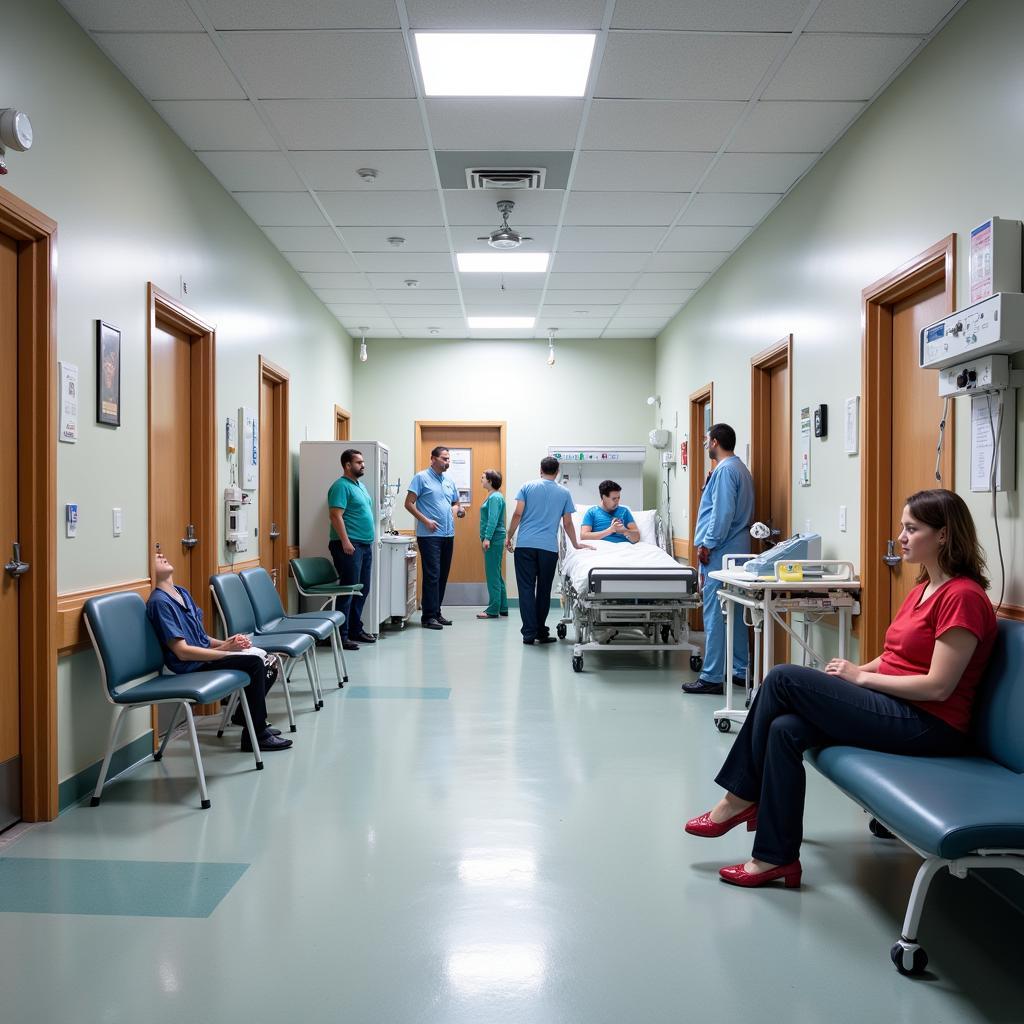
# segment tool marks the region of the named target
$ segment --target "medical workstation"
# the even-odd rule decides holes
[[[1023,4],[1016,0],[259,0],[4,0],[0,50],[0,844],[0,1020],[404,1024],[671,1024],[681,1019],[1024,1024],[1024,458]]]

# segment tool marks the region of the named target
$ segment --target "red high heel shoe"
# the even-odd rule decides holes
[[[756,831],[758,805],[754,804],[721,823],[712,822],[709,811],[688,821],[685,826],[685,831],[689,834],[702,837],[713,838],[723,835],[739,824],[746,822],[748,831],[752,832]]]
[[[760,873],[750,873],[745,870],[744,864],[739,864],[727,866],[720,869],[719,873],[722,880],[730,884],[742,887],[758,887],[779,879],[784,880],[785,888],[799,888],[801,883],[802,868],[800,862],[796,860],[788,864],[774,867]]]

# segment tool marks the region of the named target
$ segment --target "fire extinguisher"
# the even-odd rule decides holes
[[[688,440],[683,440],[680,444],[680,463],[681,467],[686,468],[688,467]]]

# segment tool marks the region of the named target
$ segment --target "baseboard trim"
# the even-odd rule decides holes
[[[102,758],[90,766],[60,783],[58,789],[58,814],[75,805],[94,790],[102,765]],[[108,781],[130,768],[153,756],[153,731],[149,731],[114,752],[108,776]]]

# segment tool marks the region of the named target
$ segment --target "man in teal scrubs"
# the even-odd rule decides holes
[[[337,609],[345,615],[343,646],[345,650],[359,650],[359,643],[374,643],[376,638],[365,631],[361,614],[371,587],[373,548],[375,533],[372,498],[361,479],[365,472],[364,457],[358,450],[346,449],[341,456],[343,475],[332,484],[328,493],[330,528],[329,547],[341,585],[362,584],[362,592],[339,599]]]
[[[581,525],[581,539],[590,540],[605,540],[618,543],[638,543],[640,539],[639,529],[629,508],[621,504],[621,486],[614,481],[604,480],[599,485],[600,504],[593,506],[584,514]]]

